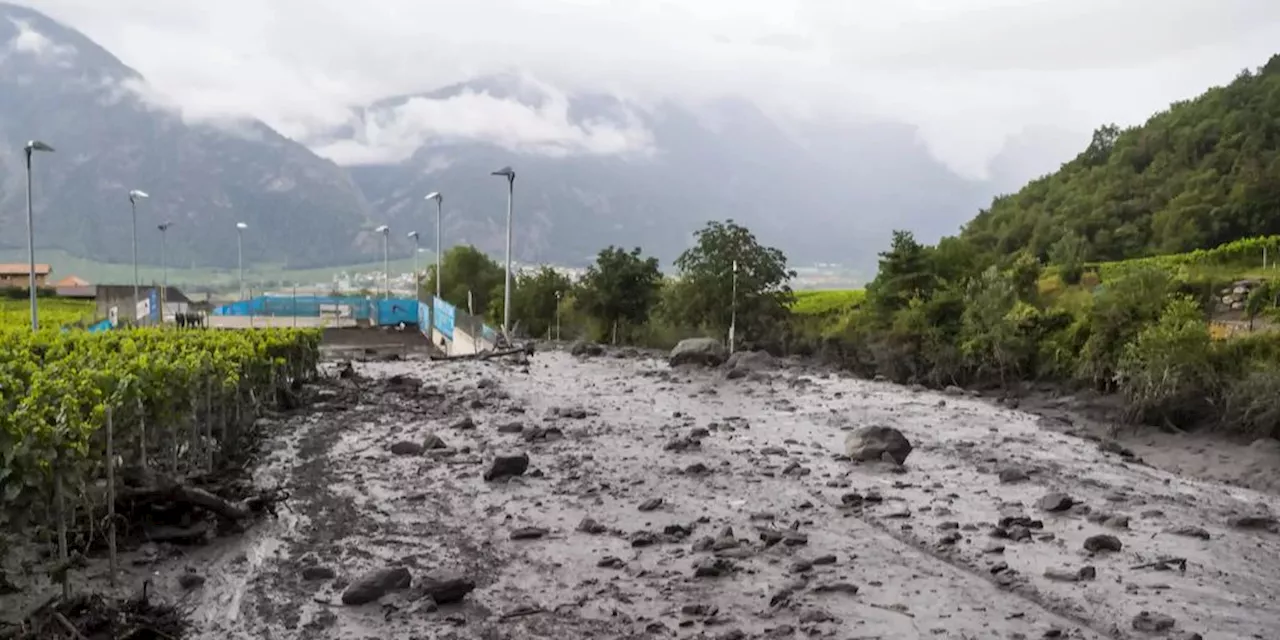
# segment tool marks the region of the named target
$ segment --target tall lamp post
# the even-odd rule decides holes
[[[738,263],[735,259],[732,263],[731,307],[731,322],[729,330],[729,341],[728,350],[731,355],[735,349],[736,317],[737,293]]]
[[[136,189],[130,191],[128,195],[131,206],[132,220],[132,245],[134,280],[133,293],[134,315],[134,320],[137,320],[137,310],[140,299],[139,291],[140,287],[138,256],[137,221],[137,201],[149,198],[149,195],[145,192]]]
[[[34,251],[34,243],[32,191],[32,156],[35,151],[51,152],[55,151],[49,144],[36,140],[31,140],[24,146],[26,166],[27,190],[27,214],[29,269],[29,289],[31,326],[33,331],[38,330],[37,279]]]
[[[173,224],[170,220],[157,225],[157,228],[161,234],[162,287],[160,295],[158,298],[160,306],[160,313],[159,315],[162,325],[165,318],[165,310],[167,299],[167,231]]]
[[[558,289],[555,293],[556,304],[555,317],[555,340],[561,340],[561,311],[560,309],[561,305],[562,291]]]
[[[436,278],[435,297],[440,299],[442,288],[442,203],[443,198],[441,192],[433,192],[424,197],[429,201],[434,200],[436,203],[436,257]]]
[[[388,247],[389,237],[389,225],[381,225],[374,230],[383,235],[384,265],[384,299],[389,299],[390,295],[389,272],[389,251]]]
[[[243,231],[247,229],[248,225],[243,222],[236,222],[237,238],[237,247],[239,280],[239,299],[244,301],[245,291],[245,281],[242,242],[243,236]]]
[[[503,332],[504,337],[509,339],[511,310],[512,278],[512,217],[514,182],[516,175],[513,169],[508,166],[492,173],[491,175],[506,177],[508,184],[508,189],[506,231],[506,261],[504,287]]]
[[[419,264],[419,255],[420,249],[419,235],[417,231],[411,231],[406,235],[414,242],[413,267],[413,275],[415,299],[420,299]]]

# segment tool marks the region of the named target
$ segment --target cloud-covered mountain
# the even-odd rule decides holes
[[[123,263],[130,258],[128,191],[137,187],[153,194],[140,208],[140,237],[154,240],[156,222],[174,220],[170,244],[175,264],[235,265],[235,221],[247,221],[246,259],[298,265],[342,264],[377,255],[376,224],[391,224],[396,255],[412,250],[406,232],[417,229],[428,247],[434,244],[434,210],[422,197],[433,190],[445,193],[444,244],[469,243],[500,254],[505,233],[505,182],[489,173],[508,164],[516,169],[514,254],[520,261],[582,264],[606,245],[638,246],[669,261],[691,243],[691,234],[708,220],[732,218],[746,224],[765,242],[784,248],[794,263],[839,262],[869,270],[894,228],[912,228],[927,240],[954,231],[993,195],[990,185],[960,178],[931,156],[912,126],[874,121],[859,125],[802,125],[774,120],[746,100],[729,98],[693,106],[673,102],[639,103],[604,94],[570,94],[517,73],[489,76],[415,95],[392,97],[352,110],[347,124],[298,144],[257,121],[197,122],[157,98],[138,74],[81,34],[28,9],[0,2],[0,249],[25,245],[22,145],[28,138],[44,139],[59,150],[36,158],[37,247],[59,247],[80,255]],[[146,242],[143,261],[159,259],[152,242]]]
[[[785,128],[745,100],[725,99],[691,109],[672,103],[637,105],[606,95],[566,95],[549,86],[514,74],[483,78],[428,93],[385,100],[356,111],[350,124],[316,145],[322,153],[354,163],[353,174],[377,211],[395,228],[432,232],[435,212],[421,198],[433,190],[445,193],[445,242],[468,242],[494,252],[502,250],[505,224],[505,183],[487,174],[507,164],[517,170],[515,218],[517,257],[529,261],[585,262],[606,244],[639,246],[668,260],[691,242],[691,233],[707,220],[733,218],[751,227],[762,240],[784,248],[796,263],[838,262],[870,268],[893,228],[908,226],[931,236],[953,231],[990,197],[988,186],[959,178],[930,156],[912,127],[882,122],[852,127]]]
[[[130,189],[146,190],[153,197],[139,206],[140,257],[147,262],[158,262],[156,225],[167,219],[175,223],[168,240],[175,262],[233,266],[236,262],[235,222],[246,221],[245,251],[255,259],[309,265],[355,258],[355,231],[368,224],[368,204],[345,170],[257,121],[213,124],[187,123],[177,111],[145,99],[146,81],[134,70],[78,32],[27,8],[0,2],[0,248],[25,248],[25,176],[23,146],[29,138],[45,141],[57,150],[34,158],[36,247],[55,247],[104,261],[125,262],[131,260]]]

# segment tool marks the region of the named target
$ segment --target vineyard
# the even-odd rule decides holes
[[[1185,253],[1162,255],[1112,262],[1095,263],[1089,266],[1097,270],[1098,275],[1103,282],[1112,281],[1141,268],[1155,267],[1166,271],[1182,281],[1226,281],[1265,274],[1276,269],[1280,254],[1280,236],[1266,236],[1240,239],[1211,249],[1203,249]]]
[[[860,304],[865,298],[865,290],[859,289],[845,289],[841,290],[803,290],[794,292],[795,299],[790,309],[794,314],[807,316],[824,315],[851,310]]]
[[[93,321],[96,311],[96,304],[92,301],[55,298],[39,298],[38,303],[38,311],[41,327],[65,327]],[[0,298],[0,331],[9,328],[30,328],[30,308],[28,299]]]
[[[256,412],[272,401],[288,409],[300,382],[314,373],[319,357],[320,332],[301,330],[216,331],[198,330],[142,329],[99,333],[46,329],[39,332],[0,328],[0,532],[19,532],[25,539],[51,541],[56,528],[62,562],[67,562],[67,545],[79,550],[105,547],[104,514],[115,511],[119,490],[138,499],[150,492],[190,498],[217,512],[217,498],[183,489],[188,479],[209,475],[242,455],[250,442]]]

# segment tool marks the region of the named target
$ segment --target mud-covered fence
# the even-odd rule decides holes
[[[58,561],[46,573],[67,587],[67,574],[84,555],[107,548],[114,561],[115,533],[126,540],[193,541],[209,534],[208,512],[230,521],[248,515],[232,490],[219,484],[245,466],[258,438],[255,418],[267,407],[285,411],[298,405],[300,384],[317,370],[320,336],[318,331],[275,330],[234,332],[139,329],[92,334],[85,332],[0,332],[0,476],[0,531],[19,540],[56,544]]]

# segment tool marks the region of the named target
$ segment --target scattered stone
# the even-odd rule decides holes
[[[439,605],[453,604],[463,600],[465,596],[474,590],[476,586],[475,582],[469,578],[460,574],[441,572],[435,572],[427,575],[420,582],[419,588],[425,595],[429,596]]]
[[[424,450],[438,450],[447,448],[447,444],[436,433],[429,433],[424,437],[423,446]]]
[[[703,463],[699,462],[688,465],[684,470],[685,475],[704,475],[709,474],[713,471]]]
[[[1209,532],[1203,528],[1189,525],[1168,528],[1164,531],[1173,535],[1196,538],[1204,540],[1208,540],[1212,537]]]
[[[641,503],[638,507],[639,511],[644,512],[654,511],[659,508],[664,504],[664,500],[661,498],[651,498]]]
[[[732,562],[726,559],[718,557],[703,559],[694,565],[694,577],[720,577],[728,574],[734,571],[737,567]]]
[[[606,556],[597,562],[597,567],[601,568],[620,569],[625,567],[625,562],[620,558],[613,556]]]
[[[1083,544],[1084,549],[1090,553],[1107,552],[1119,552],[1122,548],[1122,544],[1117,536],[1106,534],[1099,534],[1088,537]]]
[[[547,529],[536,527],[524,527],[512,531],[510,535],[510,540],[524,540],[539,539],[545,536],[549,533]]]
[[[576,527],[577,531],[594,535],[601,534],[607,532],[607,528],[596,520],[590,517],[584,517]]]
[[[366,573],[349,585],[344,591],[341,598],[344,605],[360,605],[372,602],[391,592],[401,590],[409,587],[411,583],[411,575],[408,569],[403,567],[389,567]]]
[[[1038,506],[1042,510],[1050,512],[1060,512],[1068,510],[1076,503],[1071,497],[1066,494],[1059,492],[1051,492],[1042,497],[1038,502]]]
[[[712,367],[718,366],[725,362],[728,353],[720,341],[710,338],[691,338],[680,341],[670,353],[668,361],[670,366],[677,366],[691,364]]]
[[[815,585],[812,590],[815,593],[838,593],[848,595],[856,595],[859,590],[859,586],[846,582],[832,582]]]
[[[687,437],[676,437],[666,443],[663,447],[664,451],[681,452],[693,449],[700,448],[701,444],[699,440]]]
[[[491,481],[514,476],[520,476],[525,474],[529,466],[529,456],[523,452],[507,452],[496,455],[489,468],[484,475],[484,480]]]
[[[857,507],[862,505],[864,501],[863,495],[856,493],[844,493],[840,498],[842,505],[852,507]]]
[[[390,446],[390,452],[395,455],[404,456],[413,456],[422,455],[425,450],[422,444],[409,441],[401,441],[395,443]]]
[[[1250,530],[1271,530],[1277,526],[1277,518],[1267,515],[1249,515],[1233,517],[1228,520],[1229,526],[1239,529]]]
[[[987,554],[997,555],[999,554],[1003,554],[1006,548],[1005,545],[994,542],[992,542],[985,547],[983,552]]]
[[[830,554],[815,557],[812,561],[814,565],[832,565],[836,564],[838,560],[837,556]]]
[[[497,427],[497,432],[505,434],[514,434],[521,433],[524,429],[524,425],[519,422],[508,422],[510,423],[503,424]]]
[[[454,430],[474,430],[477,426],[473,418],[469,416],[467,416],[452,424],[450,428]]]
[[[1015,467],[1009,467],[998,470],[998,474],[999,482],[1006,484],[1010,484],[1017,483],[1029,480],[1029,474],[1021,468]]]
[[[202,586],[206,581],[205,577],[196,573],[189,571],[179,576],[178,581],[181,588],[185,590],[191,590]]]
[[[570,348],[570,354],[574,356],[585,357],[595,357],[604,354],[604,346],[594,343],[580,340],[574,342]]]
[[[332,569],[328,567],[316,566],[311,566],[304,568],[301,574],[303,579],[309,581],[329,580],[336,577],[336,572]]]
[[[1168,631],[1174,627],[1176,623],[1175,619],[1168,615],[1146,611],[1142,611],[1132,619],[1132,625],[1135,630],[1148,633],[1162,633]]]
[[[850,459],[858,461],[879,461],[885,453],[889,454],[898,465],[904,464],[913,447],[909,441],[901,431],[887,426],[874,425],[861,428],[848,435],[845,441],[845,452]]]

